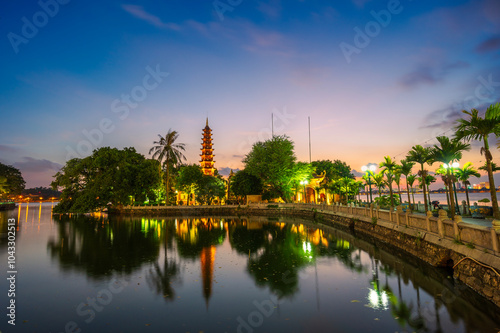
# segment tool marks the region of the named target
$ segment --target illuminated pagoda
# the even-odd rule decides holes
[[[203,131],[201,154],[201,159],[200,163],[204,174],[213,176],[215,170],[214,165],[213,154],[212,135],[212,131],[208,124],[208,116],[206,120],[206,125]]]

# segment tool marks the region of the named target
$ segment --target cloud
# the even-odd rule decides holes
[[[424,118],[423,123],[424,123],[420,128],[431,128],[429,129],[438,128],[450,128],[456,124],[456,120],[462,117],[463,113],[455,107],[451,106],[440,110],[436,110],[430,113]]]
[[[362,177],[365,173],[357,171],[358,170],[352,169],[351,172],[355,177]]]
[[[465,116],[463,112],[463,104],[457,103],[446,108],[439,110],[434,111],[430,113],[424,118],[423,122],[424,124],[420,127],[423,129],[427,128],[430,129],[438,129],[445,130],[450,129],[457,125],[456,120]],[[479,116],[484,116],[484,112],[490,104],[488,101],[482,104],[475,107],[479,112]]]
[[[500,36],[496,36],[488,39],[484,41],[477,46],[475,50],[478,53],[485,53],[495,51],[500,49]]]
[[[23,161],[14,163],[13,166],[19,169],[23,172],[41,172],[53,170],[54,171],[59,171],[62,167],[62,165],[45,159],[37,159],[30,157],[23,157]]]
[[[445,64],[433,64],[429,62],[422,64],[418,65],[415,70],[402,76],[399,83],[403,86],[407,88],[414,88],[420,85],[433,85],[444,80],[445,77],[455,70],[466,68],[470,66],[470,64],[462,61],[457,61],[457,62]]]
[[[145,11],[142,6],[125,4],[121,7],[129,13],[134,16],[149,23],[150,24],[163,29],[168,29],[176,31],[180,31],[180,26],[174,23],[165,23],[158,17]]]

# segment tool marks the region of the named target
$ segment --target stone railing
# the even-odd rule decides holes
[[[316,209],[324,213],[331,213],[336,214],[349,215],[354,218],[365,217],[371,218],[376,217],[378,221],[382,221],[392,223],[396,225],[410,227],[419,230],[423,232],[435,234],[441,238],[451,239],[457,242],[464,243],[472,247],[479,247],[483,249],[493,251],[496,255],[500,254],[500,230],[490,227],[480,226],[463,222],[461,216],[456,215],[454,220],[449,219],[445,210],[439,210],[439,216],[434,218],[429,210],[426,215],[420,214],[413,214],[408,210],[404,213],[402,206],[398,206],[395,211],[381,209],[372,205],[369,207],[358,207],[354,205],[342,205],[337,203],[332,205],[316,204],[287,204],[299,208]]]

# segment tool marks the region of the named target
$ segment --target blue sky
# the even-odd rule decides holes
[[[500,99],[500,2],[496,0],[468,1],[367,0],[337,1],[261,1],[239,0],[201,1],[111,1],[44,0],[2,3],[0,52],[5,63],[0,69],[0,107],[2,122],[0,137],[0,161],[20,168],[29,187],[49,185],[52,177],[69,157],[86,156],[91,149],[103,146],[124,147],[132,146],[145,155],[159,133],[163,135],[171,128],[180,132],[179,141],[186,144],[188,163],[198,162],[202,130],[207,116],[213,130],[216,168],[242,168],[241,160],[255,141],[270,138],[272,113],[275,134],[287,134],[295,143],[298,159],[308,161],[307,117],[311,118],[312,159],[341,159],[357,170],[368,162],[381,162],[386,154],[401,160],[414,144],[432,144],[436,135],[453,133],[450,128],[463,109],[477,108],[481,110]],[[463,158],[478,165],[484,161],[475,145]],[[494,159],[498,163],[499,152],[494,150]]]

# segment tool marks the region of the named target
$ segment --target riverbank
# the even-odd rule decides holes
[[[146,214],[166,216],[184,216],[221,215],[246,216],[258,215],[269,216],[286,216],[306,218],[325,225],[338,227],[356,234],[374,238],[397,249],[402,250],[434,266],[452,267],[454,276],[500,308],[500,261],[499,232],[491,228],[471,225],[458,221],[451,221],[443,214],[439,217],[425,216],[417,214],[405,213],[400,210],[396,212],[350,206],[334,205],[294,204],[256,204],[248,206],[227,206],[125,207],[115,213],[126,215],[142,215]]]

